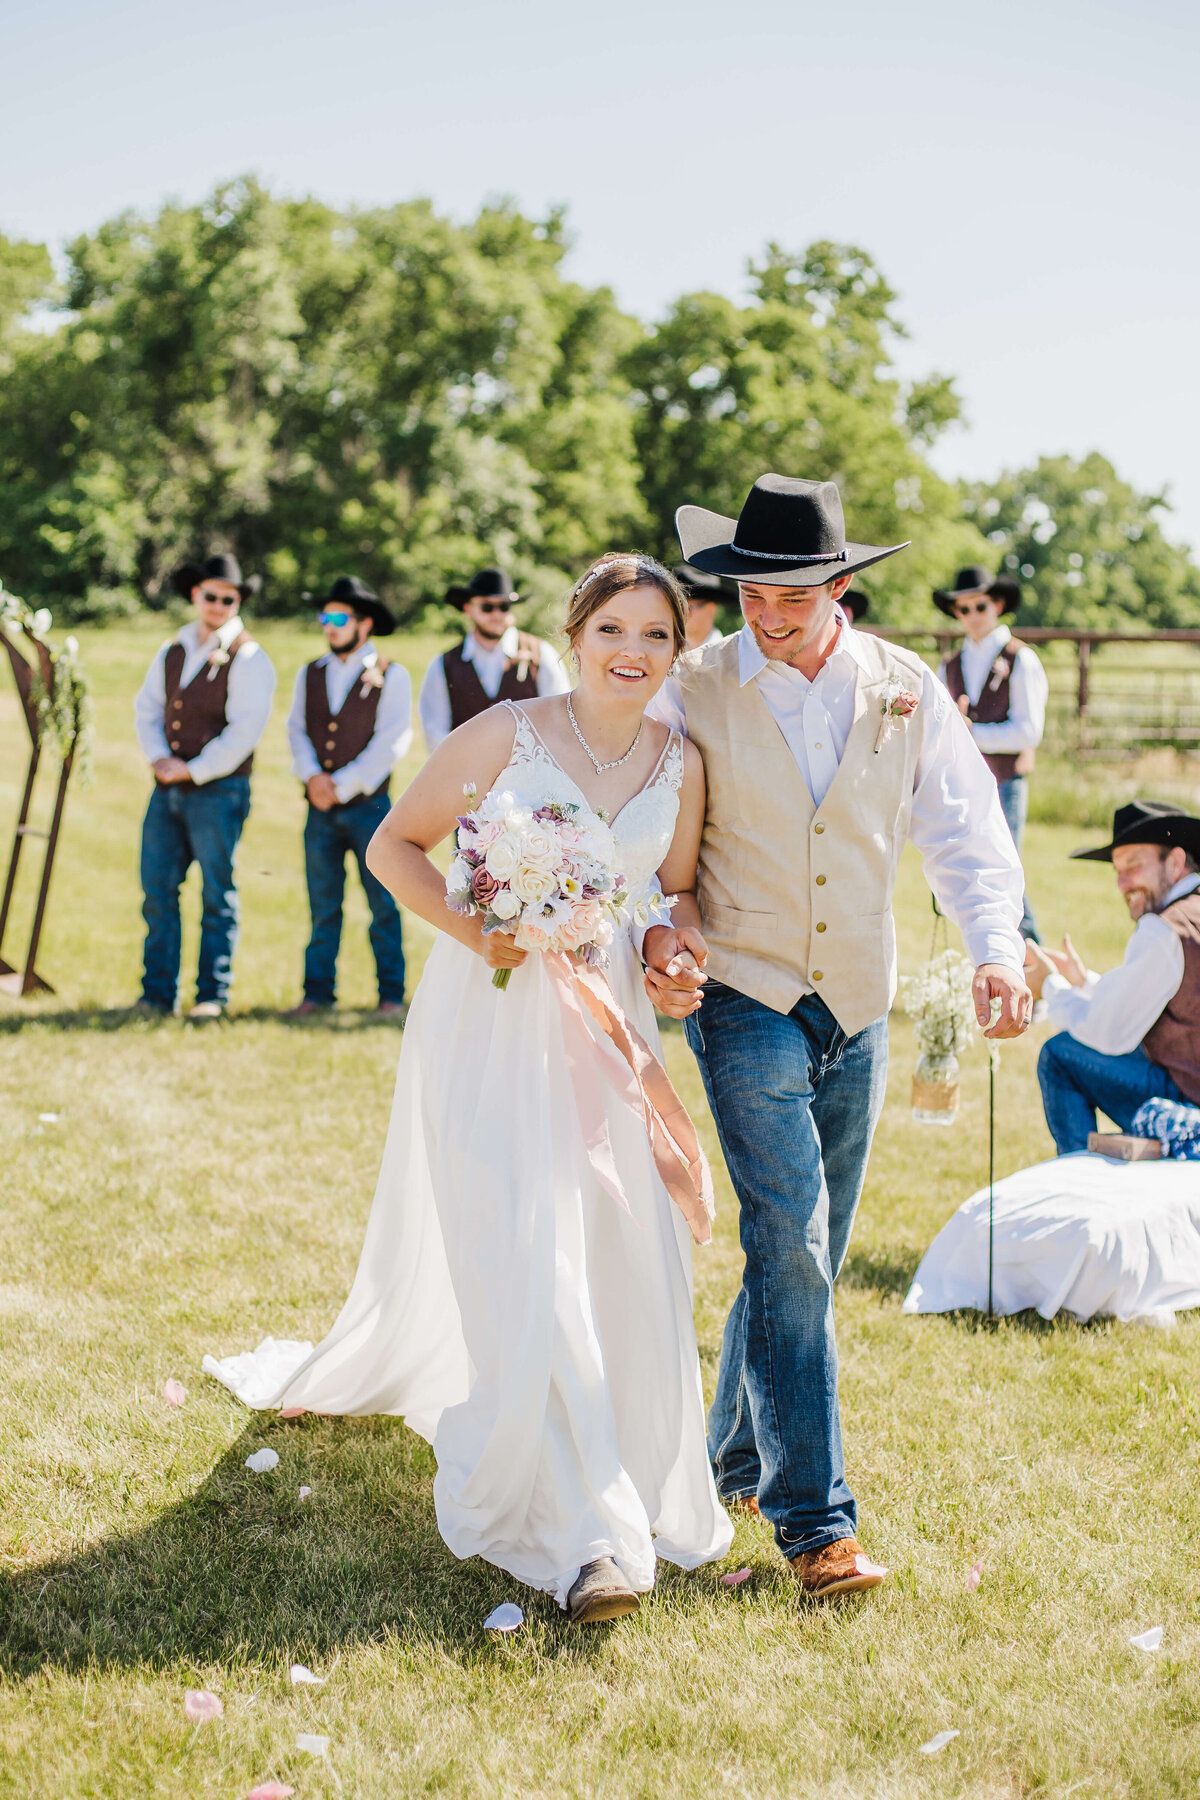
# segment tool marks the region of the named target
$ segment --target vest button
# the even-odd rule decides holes
[[[819,970],[812,971],[812,977],[814,981],[821,981],[823,978],[823,972]]]
[[[335,742],[332,740],[326,740],[325,749],[331,751],[335,749]]]
[[[822,874],[816,877],[816,885],[821,886],[826,884],[826,876]]]
[[[175,710],[182,710],[182,700],[176,699],[173,704]]]
[[[325,760],[324,767],[327,771],[332,770],[333,766],[332,760]]]
[[[818,933],[823,933],[826,931],[827,927],[825,922],[818,922],[815,928]]]
[[[336,732],[338,729],[338,722],[335,720],[330,722],[328,729],[332,732]]]
[[[825,827],[824,823],[819,822],[814,825],[814,830],[816,834],[824,833]]]

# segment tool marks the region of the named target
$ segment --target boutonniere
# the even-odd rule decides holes
[[[1002,657],[997,660],[993,667],[993,672],[988,685],[992,691],[998,691],[1002,684],[1011,674],[1012,666],[1008,659]]]
[[[230,662],[230,657],[228,652],[219,645],[207,659],[208,667],[207,679],[211,681],[215,679],[220,668]]]
[[[382,689],[387,667],[385,663],[381,669],[378,653],[373,651],[364,658],[360,694],[360,698],[367,699],[371,689]]]
[[[897,722],[905,720],[916,711],[919,704],[918,696],[900,686],[896,679],[892,678],[885,689],[881,704],[882,716],[874,748],[877,755],[896,728]]]

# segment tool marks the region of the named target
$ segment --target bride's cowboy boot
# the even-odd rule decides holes
[[[572,1622],[583,1624],[609,1621],[637,1610],[640,1603],[638,1594],[630,1587],[613,1559],[606,1556],[584,1564],[568,1595],[568,1610]]]
[[[847,1538],[822,1546],[815,1550],[801,1553],[789,1562],[806,1595],[815,1599],[872,1588],[880,1584],[889,1571],[865,1556],[855,1538]]]

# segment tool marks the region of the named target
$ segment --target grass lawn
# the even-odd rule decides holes
[[[1194,1795],[1200,1786],[1199,1323],[1184,1318],[1172,1333],[1116,1325],[902,1318],[899,1305],[924,1244],[986,1175],[986,1058],[978,1047],[965,1059],[963,1113],[953,1131],[915,1127],[906,1110],[913,1043],[903,1016],[893,1019],[893,1077],[839,1301],[844,1430],[865,1547],[897,1572],[879,1592],[844,1606],[805,1607],[762,1525],[742,1521],[727,1566],[752,1569],[743,1587],[669,1570],[639,1616],[588,1635],[486,1564],[455,1564],[435,1531],[429,1450],[396,1420],[284,1422],[247,1414],[198,1368],[203,1353],[252,1347],[264,1334],[319,1338],[351,1281],[381,1150],[400,1037],[376,1022],[361,896],[352,898],[337,1018],[295,1027],[278,1015],[297,999],[305,928],[299,792],[288,775],[282,723],[292,676],[316,636],[276,624],[262,631],[282,679],[241,854],[244,924],[231,1021],[208,1031],[130,1020],[141,955],[136,841],[148,785],[129,724],[132,693],[159,634],[141,626],[83,636],[97,695],[96,782],[72,793],[40,965],[58,994],[31,1007],[0,1000],[0,1795],[32,1800],[241,1795],[269,1776],[315,1796],[728,1796]],[[1064,860],[1094,829],[1038,822],[1027,846],[1033,900],[1048,935],[1067,929],[1100,968],[1118,958],[1129,928],[1105,869]],[[1038,1032],[1002,1053],[997,1149],[1002,1173],[1049,1153],[1034,1077]],[[738,1278],[735,1207],[720,1162],[718,1243],[696,1258],[698,1327],[707,1383],[715,1373],[721,1323]],[[899,892],[902,965],[911,969],[929,950],[929,897],[910,855]],[[15,703],[0,685],[0,823],[8,830],[23,760]],[[670,1034],[670,1069],[717,1152],[686,1046]],[[510,1597],[526,1605],[528,1629],[508,1642],[484,1637],[483,1617]],[[218,1692],[225,1717],[193,1728],[183,1714],[185,1688]],[[405,921],[414,979],[431,936],[421,921]],[[1157,1656],[1131,1649],[1129,1635],[1160,1623],[1166,1636]],[[252,1475],[244,1458],[267,1443],[281,1455],[272,1474]],[[296,1750],[298,1731],[329,1737],[327,1760]],[[196,894],[189,888],[185,967],[194,967]],[[324,1687],[291,1686],[293,1660],[325,1677]],[[438,646],[431,640],[401,646],[417,672]],[[171,1375],[189,1390],[178,1412],[160,1398]],[[935,1757],[918,1748],[942,1729],[961,1733]],[[964,1576],[980,1557],[983,1583],[969,1594]]]

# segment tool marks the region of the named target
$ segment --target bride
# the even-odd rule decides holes
[[[654,1584],[656,1555],[689,1569],[724,1555],[733,1535],[710,1474],[693,1318],[689,1227],[660,1177],[643,1109],[602,1077],[613,1042],[542,958],[446,908],[446,883],[428,854],[452,833],[467,790],[512,792],[522,804],[572,802],[609,821],[632,902],[661,887],[690,901],[706,804],[699,752],[643,714],[685,644],[686,600],[668,571],[646,557],[615,555],[598,560],[573,589],[566,629],[580,672],[574,694],[499,705],[459,728],[439,746],[379,829],[367,862],[398,900],[439,929],[408,1017],[382,1170],[352,1291],[330,1333],[317,1348],[265,1341],[256,1352],[203,1364],[249,1405],[339,1415],[398,1414],[433,1445],[438,1467],[433,1491],[440,1533],[456,1557],[481,1556],[590,1623],[632,1611]],[[625,1019],[662,1060],[656,1028],[627,929],[611,945],[607,978]],[[504,992],[491,979],[501,967],[514,971]]]

